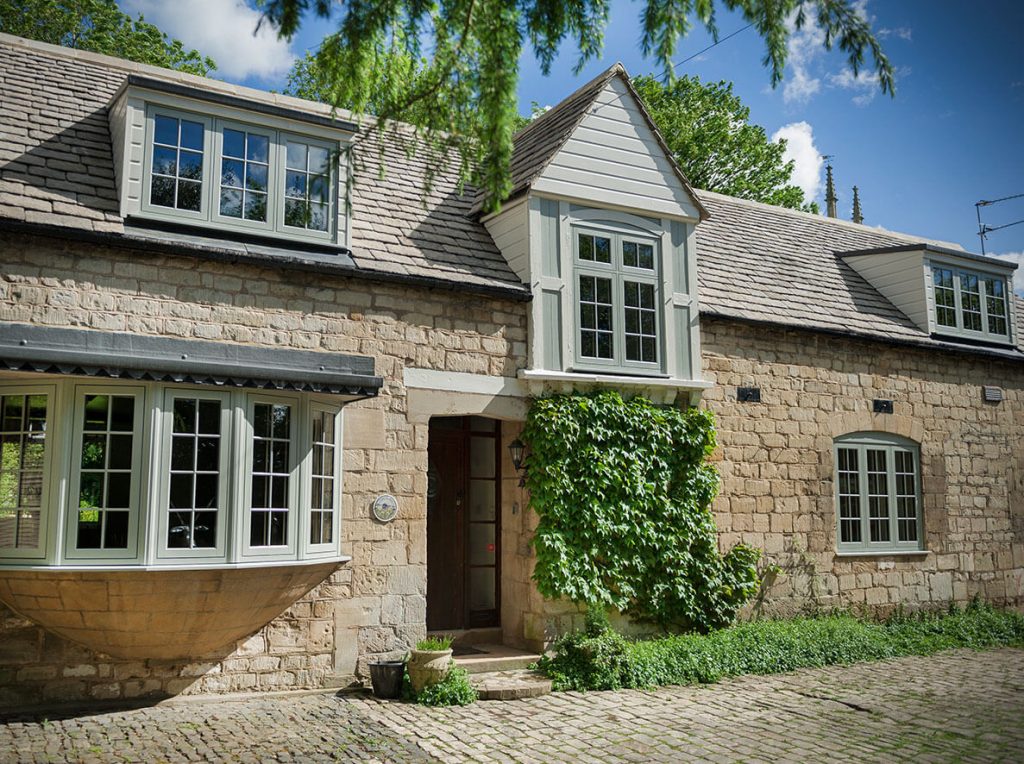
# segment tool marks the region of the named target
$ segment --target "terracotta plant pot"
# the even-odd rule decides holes
[[[446,677],[450,669],[452,660],[452,649],[433,651],[412,649],[408,660],[407,669],[414,692],[419,693],[426,687],[439,683]]]

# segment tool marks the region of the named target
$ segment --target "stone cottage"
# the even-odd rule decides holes
[[[1020,606],[1024,591],[1024,306],[1013,294],[1014,266],[939,242],[694,190],[672,160],[621,67],[612,67],[517,134],[513,191],[498,214],[482,215],[476,199],[442,176],[425,195],[421,160],[321,105],[0,34],[0,709],[86,700],[343,685],[364,676],[367,659],[401,653],[428,630],[453,631],[536,650],[574,623],[574,608],[542,600],[531,583],[531,512],[511,452],[532,395],[607,386],[669,404],[708,406],[718,417],[722,490],[715,507],[723,546],[746,540],[784,569],[758,605],[771,613],[825,606],[937,606],[974,597]],[[362,165],[349,184],[345,149],[354,143]]]

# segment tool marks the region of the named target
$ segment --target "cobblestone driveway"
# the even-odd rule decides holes
[[[207,702],[178,702],[147,709],[84,716],[60,721],[8,722],[0,727],[0,762],[124,761],[157,762],[200,761],[239,761],[504,762],[855,761],[1024,761],[1024,650],[980,652],[963,651],[852,667],[808,670],[772,677],[745,677],[713,686],[586,694],[558,694],[526,701],[479,703],[467,708],[437,709],[326,694]]]

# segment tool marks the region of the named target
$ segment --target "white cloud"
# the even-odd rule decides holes
[[[787,19],[786,24],[791,33],[787,45],[787,67],[790,71],[785,78],[783,86],[783,98],[786,103],[805,103],[820,90],[821,84],[820,79],[812,74],[814,61],[824,53],[824,32],[809,16],[804,26],[798,31],[795,27],[796,12]]]
[[[265,23],[254,35],[261,14],[241,0],[177,0],[171,3],[160,0],[123,0],[120,4],[123,10],[133,16],[142,13],[147,21],[154,24],[170,36],[181,40],[185,45],[213,58],[218,66],[217,73],[230,81],[248,78],[271,79],[285,75],[295,58],[286,42],[278,39],[273,29]]]
[[[989,256],[1017,264],[1020,268],[1014,273],[1015,293],[1024,298],[1024,251],[1018,252],[1011,252],[999,254],[990,254]]]
[[[786,143],[784,161],[794,161],[794,167],[790,181],[801,188],[809,201],[815,199],[820,195],[822,184],[821,174],[824,161],[819,150],[815,145],[812,126],[804,120],[786,125],[778,129],[770,138],[774,143],[784,139]]]
[[[842,69],[837,73],[828,75],[828,81],[831,86],[856,92],[852,99],[853,103],[862,107],[868,105],[879,91],[879,79],[878,74],[862,70],[855,76],[850,69]]]
[[[876,36],[880,39],[885,39],[892,37],[907,41],[912,41],[912,29],[908,27],[899,27],[897,28],[881,28],[876,32]]]

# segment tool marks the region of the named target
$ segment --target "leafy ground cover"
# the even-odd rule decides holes
[[[603,615],[589,615],[585,629],[563,637],[555,646],[555,656],[542,658],[537,667],[552,679],[556,690],[598,690],[716,682],[725,677],[746,674],[774,674],[798,669],[929,654],[954,648],[1024,647],[1024,615],[975,602],[963,609],[953,608],[942,614],[898,615],[883,621],[866,620],[846,614],[779,620],[753,621],[704,634],[688,634],[633,641],[612,630]]]

